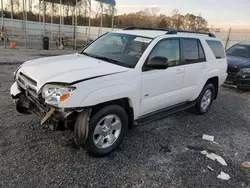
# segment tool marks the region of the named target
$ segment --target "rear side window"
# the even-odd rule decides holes
[[[205,60],[205,56],[204,51],[199,40],[197,39],[183,39],[183,47],[184,57],[185,63],[189,64],[194,63],[204,62]]]
[[[214,54],[216,58],[217,59],[221,59],[225,58],[225,51],[223,46],[221,42],[217,41],[210,40],[206,40],[206,41],[210,47]]]

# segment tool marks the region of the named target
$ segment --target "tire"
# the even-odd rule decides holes
[[[89,154],[95,157],[100,157],[105,156],[114,151],[120,145],[124,138],[128,130],[128,116],[125,110],[125,109],[120,106],[116,105],[112,105],[105,107],[96,113],[91,119],[89,123],[89,132],[88,137],[85,143],[85,146]]]
[[[199,115],[200,115],[204,114],[208,112],[213,102],[215,94],[215,89],[213,84],[207,84],[203,89],[201,93],[196,101],[196,103],[194,107],[194,112]],[[210,98],[210,102],[208,99],[206,102],[207,102],[206,106],[204,102],[205,100],[205,97],[209,97]]]

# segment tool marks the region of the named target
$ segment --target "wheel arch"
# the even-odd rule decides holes
[[[219,87],[219,77],[217,76],[213,77],[212,77],[208,79],[204,86],[204,87],[209,84],[213,84],[213,85],[215,89],[215,94],[214,99],[217,99]]]
[[[100,103],[93,106],[92,109],[90,116],[90,118],[99,111],[105,107],[111,105],[118,105],[124,108],[128,116],[129,126],[130,130],[133,126],[134,120],[134,110],[131,99],[129,98],[119,98],[121,99],[117,99],[105,102]]]

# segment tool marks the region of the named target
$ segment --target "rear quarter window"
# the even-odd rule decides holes
[[[225,50],[221,42],[220,41],[206,40],[207,43],[210,47],[213,52],[213,53],[217,60],[218,59],[224,59],[225,57]]]

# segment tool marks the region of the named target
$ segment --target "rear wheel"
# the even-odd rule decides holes
[[[215,94],[215,89],[213,84],[207,84],[203,89],[201,93],[196,102],[196,104],[194,108],[195,113],[198,114],[205,114],[210,108],[213,102]]]
[[[127,132],[128,128],[128,117],[126,111],[120,106],[116,105],[112,105],[103,108],[92,117],[89,124],[89,132],[87,140],[85,144],[88,152],[92,155],[98,157],[104,156],[112,152],[113,151],[120,145],[124,138]]]

